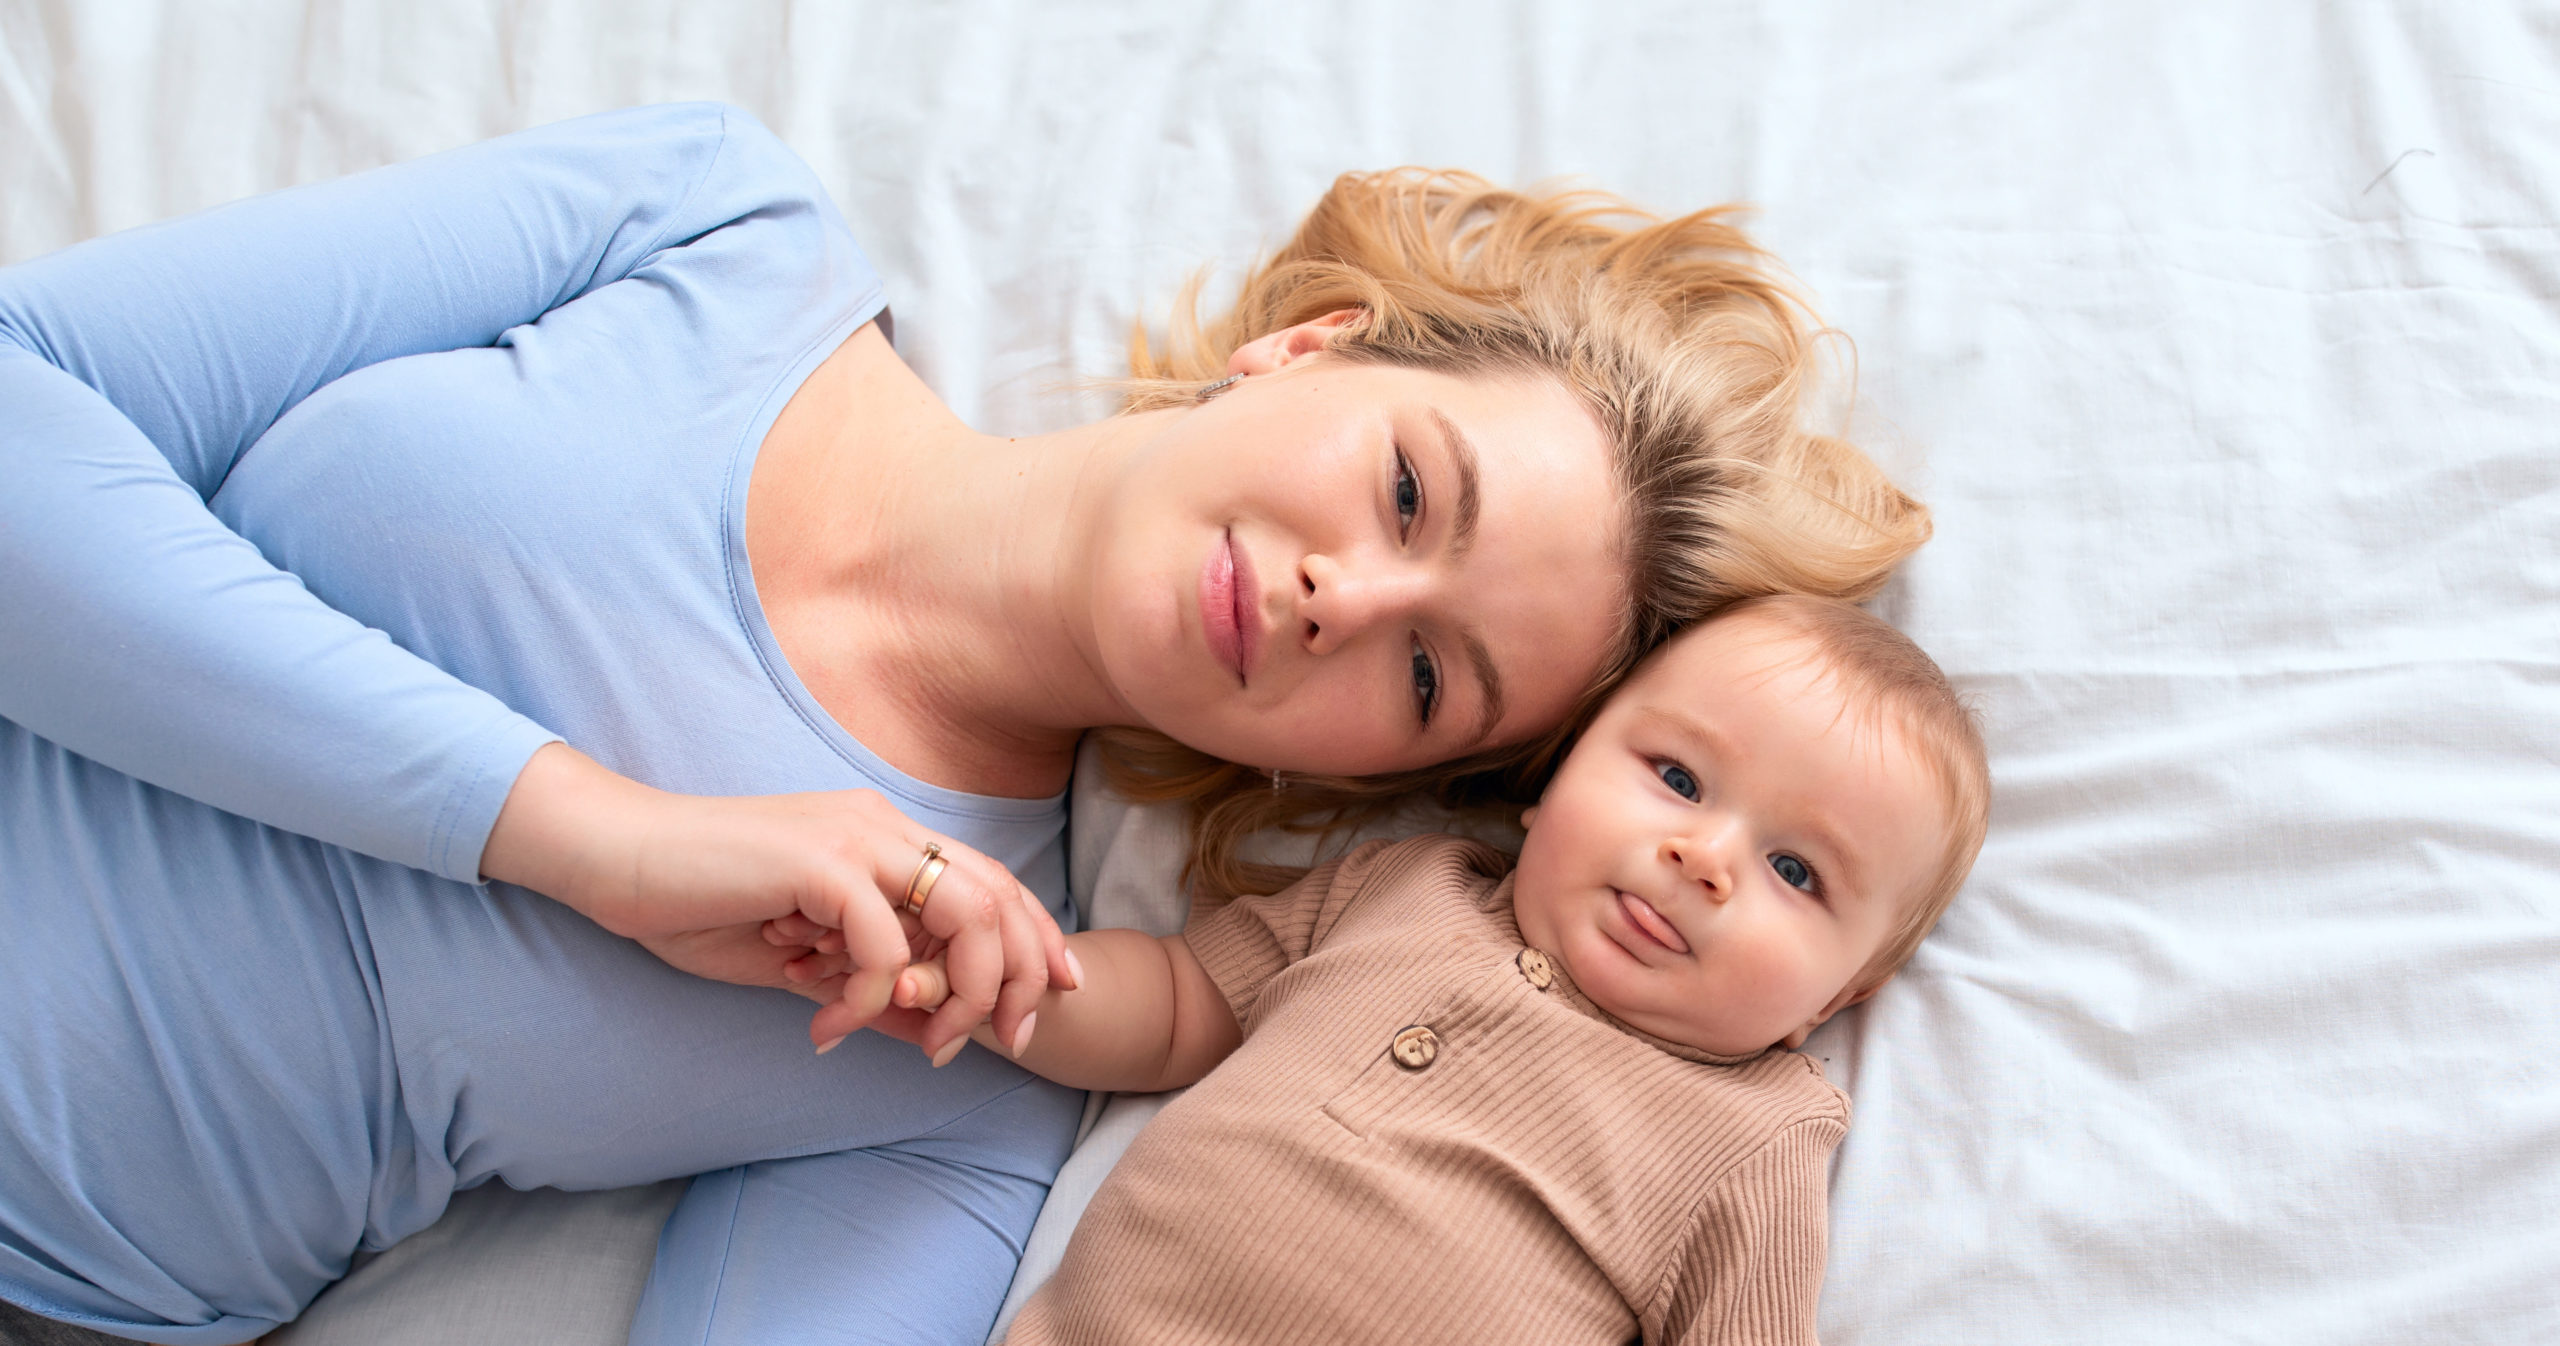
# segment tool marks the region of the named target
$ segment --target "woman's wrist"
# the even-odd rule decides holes
[[[484,878],[530,888],[592,917],[616,904],[615,884],[630,888],[636,869],[628,839],[634,837],[662,793],[618,774],[562,743],[554,742],[536,751],[516,778],[485,846],[480,869]]]

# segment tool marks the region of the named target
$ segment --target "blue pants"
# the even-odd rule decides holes
[[[925,1137],[882,1147],[749,1165],[698,1176],[668,1222],[631,1334],[632,1346],[776,1346],[783,1343],[981,1343],[987,1336],[1057,1166],[1064,1161],[1084,1095],[1034,1080]]]

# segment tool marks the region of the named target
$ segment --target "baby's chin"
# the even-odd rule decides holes
[[[1567,972],[1585,997],[1612,1017],[1651,1036],[1712,1055],[1734,1057],[1755,1055],[1782,1042],[1784,1032],[1770,1032],[1764,1039],[1753,1041],[1759,1035],[1746,1028],[1738,1032],[1725,1025],[1704,1025],[1662,1013],[1630,993],[1635,987],[1620,982],[1638,983],[1647,971],[1612,944],[1595,959],[1586,954],[1581,963],[1598,965],[1579,967],[1571,949],[1563,952]],[[1594,937],[1606,942],[1608,938],[1593,931]]]

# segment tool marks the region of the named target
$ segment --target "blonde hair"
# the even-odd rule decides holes
[[[1248,274],[1231,312],[1204,325],[1197,318],[1198,277],[1184,290],[1162,350],[1138,327],[1131,344],[1128,411],[1184,406],[1225,373],[1234,350],[1258,337],[1350,308],[1365,315],[1327,340],[1328,356],[1467,376],[1555,378],[1581,400],[1609,438],[1624,504],[1621,558],[1629,586],[1618,640],[1572,716],[1541,737],[1428,768],[1364,777],[1288,777],[1287,788],[1148,731],[1116,728],[1100,735],[1108,778],[1138,801],[1187,800],[1194,848],[1186,876],[1213,896],[1274,889],[1293,873],[1243,861],[1238,844],[1266,827],[1320,832],[1377,818],[1418,793],[1455,808],[1529,800],[1590,710],[1674,630],[1739,599],[1785,591],[1862,598],[1930,535],[1928,513],[1851,444],[1804,428],[1804,402],[1816,378],[1818,322],[1773,261],[1734,225],[1735,206],[1659,220],[1604,192],[1502,190],[1471,174],[1408,168],[1339,177],[1283,247]]]
[[[1713,619],[1759,618],[1803,639],[1849,695],[1853,710],[1897,724],[1917,757],[1936,776],[1947,812],[1943,851],[1925,887],[1912,898],[1880,950],[1857,976],[1856,986],[1876,985],[1907,964],[1966,879],[1987,833],[1990,793],[1986,751],[1977,718],[1934,660],[1905,634],[1865,610],[1844,602],[1795,594],[1754,598],[1728,608]]]

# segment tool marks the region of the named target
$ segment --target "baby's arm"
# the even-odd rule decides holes
[[[1028,1070],[1071,1087],[1128,1092],[1156,1092],[1194,1083],[1241,1044],[1242,1032],[1227,999],[1179,934],[1159,938],[1137,930],[1107,929],[1068,935],[1068,947],[1081,972],[1077,989],[1061,991],[1053,982],[1024,1026],[1030,1038],[1016,1059]],[[895,1005],[928,1011],[949,993],[939,960],[911,964],[892,993]],[[982,1024],[971,1034],[981,1045],[1012,1056],[988,1024]]]

